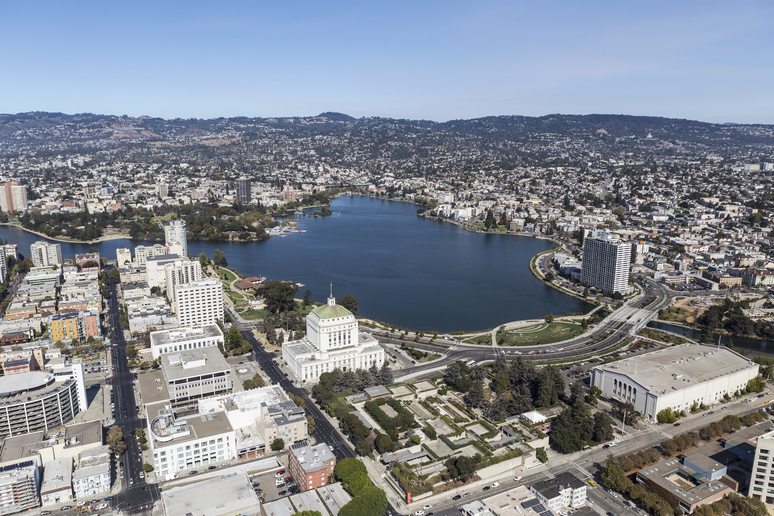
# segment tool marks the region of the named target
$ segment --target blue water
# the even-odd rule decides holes
[[[221,249],[226,255],[229,265],[247,276],[265,276],[269,279],[290,280],[304,284],[298,295],[309,289],[314,300],[325,301],[332,281],[334,296],[354,295],[359,301],[358,315],[419,331],[469,331],[489,329],[509,321],[588,311],[589,305],[543,285],[528,271],[528,262],[534,254],[552,247],[550,242],[531,238],[473,233],[449,224],[417,218],[415,205],[357,196],[345,196],[332,201],[333,216],[316,218],[297,216],[298,228],[306,231],[257,243],[189,242],[188,251],[195,258],[203,250],[211,259],[215,249]],[[144,244],[140,241],[117,240],[93,244],[62,243],[63,256],[68,257],[96,246],[104,256],[114,260],[116,248]],[[29,245],[39,237],[16,228],[0,225],[0,238],[19,244],[20,253],[29,255]]]

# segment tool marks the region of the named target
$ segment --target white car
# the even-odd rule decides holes
[[[499,486],[500,485],[499,482],[495,482],[490,486],[493,488],[495,488]]]
[[[423,516],[425,514],[423,510],[417,510],[414,514],[414,516]]]
[[[423,507],[423,510],[427,510],[431,509],[432,506],[429,504],[428,504]]]

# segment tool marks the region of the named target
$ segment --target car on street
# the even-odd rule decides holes
[[[212,465],[208,467],[209,468],[207,469],[211,471],[216,469],[218,467],[214,465]]]
[[[456,495],[451,499],[454,501],[461,499],[462,497],[462,496],[458,494]]]
[[[429,504],[425,504],[427,505],[423,506],[423,510],[429,510],[432,506]]]
[[[67,511],[72,509],[72,506],[64,506],[60,508],[60,511]]]
[[[588,483],[592,486],[596,486],[596,485],[595,481],[590,479],[589,481],[588,479]]]
[[[494,482],[491,486],[491,488],[495,488],[500,486],[499,482]]]
[[[487,491],[491,489],[491,486],[485,486],[483,489],[483,491]]]
[[[466,497],[470,496],[471,493],[467,492],[469,493],[465,493],[463,496],[463,498]]]
[[[189,472],[189,476],[192,475],[194,475],[198,473],[198,471],[194,470]]]

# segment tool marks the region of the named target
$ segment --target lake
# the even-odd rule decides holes
[[[530,257],[554,246],[551,242],[527,237],[474,233],[450,224],[426,220],[416,215],[418,207],[412,204],[383,200],[362,196],[342,196],[331,202],[332,216],[315,218],[299,215],[294,219],[305,232],[270,238],[266,242],[236,243],[188,242],[188,252],[195,258],[202,250],[212,259],[215,248],[223,250],[230,266],[247,276],[264,276],[269,279],[290,280],[306,285],[299,289],[298,298],[309,288],[315,301],[325,301],[332,282],[334,296],[354,295],[359,301],[358,315],[413,330],[446,332],[490,329],[505,322],[588,311],[591,305],[558,292],[533,277],[528,268]],[[148,244],[142,241],[115,240],[92,244],[61,243],[65,259],[96,246],[102,255],[114,260],[116,248]],[[40,237],[10,226],[0,226],[0,238],[19,244],[19,251],[27,257],[30,245]]]

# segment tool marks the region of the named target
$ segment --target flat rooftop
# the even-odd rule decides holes
[[[162,355],[161,358],[161,365],[164,375],[168,382],[186,379],[192,377],[215,373],[225,371],[230,371],[230,367],[217,347],[206,347]]]
[[[723,376],[741,371],[758,365],[734,351],[724,347],[690,344],[686,344],[661,349],[623,360],[595,367],[594,369],[624,375],[653,392],[681,389],[691,384],[702,383]]]
[[[147,405],[153,403],[170,399],[169,393],[167,389],[165,380],[161,371],[157,371],[150,373],[138,374],[138,381],[143,404]]]
[[[718,480],[709,481],[697,479],[692,470],[682,465],[677,457],[661,461],[638,472],[637,476],[647,479],[664,489],[681,501],[691,506],[720,492],[730,492],[731,488]]]
[[[24,373],[5,376],[0,376],[0,397],[5,397],[10,396],[27,391],[35,390],[43,387],[54,381],[54,376],[49,373],[41,371],[33,371]]]
[[[45,465],[42,482],[40,486],[40,493],[44,494],[59,491],[65,489],[72,489],[72,483],[73,461],[71,457],[66,457],[48,461]]]
[[[209,338],[223,338],[223,334],[217,324],[210,324],[200,327],[188,327],[175,329],[156,331],[150,333],[150,338],[151,346],[158,346]]]
[[[165,515],[206,516],[228,516],[240,514],[245,516],[260,515],[260,503],[246,472],[239,472],[226,475],[206,480],[189,485],[164,490],[161,495]]]

